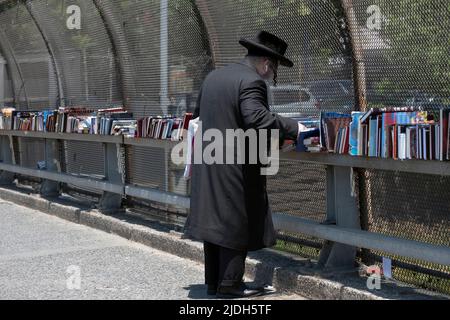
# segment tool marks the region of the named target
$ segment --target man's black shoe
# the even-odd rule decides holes
[[[217,289],[217,298],[231,299],[236,298],[245,298],[257,296],[263,294],[264,290],[264,288],[250,288],[248,287],[243,283],[238,286],[219,286]]]
[[[217,287],[216,285],[212,285],[208,284],[207,289],[207,295],[216,295],[217,291]]]

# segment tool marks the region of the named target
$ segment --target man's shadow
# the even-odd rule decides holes
[[[190,299],[199,300],[213,300],[220,299],[213,295],[208,295],[206,291],[207,291],[207,286],[203,284],[193,284],[183,288],[185,290],[189,290],[188,298]],[[253,298],[247,298],[250,299],[256,299],[259,297],[263,297],[270,296],[276,293],[276,291],[272,288],[266,288],[263,293]],[[252,282],[245,282],[248,284],[252,284],[256,286],[257,285]]]
[[[208,295],[207,292],[207,286],[204,284],[193,284],[183,288],[185,290],[189,290],[188,298],[190,299],[201,300],[210,300],[217,299],[215,295]]]

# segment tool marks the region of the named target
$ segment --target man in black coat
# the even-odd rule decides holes
[[[205,279],[208,286],[208,294],[215,294],[219,297],[244,297],[258,294],[261,290],[251,289],[242,282],[247,252],[273,246],[277,240],[273,224],[266,189],[266,176],[261,174],[261,162],[254,164],[247,159],[244,163],[223,164],[219,163],[207,164],[194,164],[192,168],[191,195],[190,213],[185,224],[185,237],[204,241],[205,265]],[[262,30],[253,40],[242,39],[238,42],[249,50],[244,60],[214,71],[207,76],[200,91],[194,118],[199,117],[202,125],[201,134],[211,129],[219,130],[225,138],[227,129],[261,132],[261,129],[278,130],[282,138],[296,140],[299,132],[304,129],[303,125],[292,119],[282,117],[270,112],[268,102],[268,90],[265,80],[276,80],[278,64],[292,68],[293,63],[284,56],[287,45],[282,39]],[[207,145],[203,140],[202,152]],[[224,146],[224,153],[231,151]],[[248,140],[245,150],[249,150]]]

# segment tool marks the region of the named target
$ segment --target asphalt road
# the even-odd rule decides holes
[[[147,299],[155,300],[168,299],[208,299],[203,282],[203,265],[198,263],[140,245],[116,236],[84,226],[71,223],[49,215],[0,200],[0,299],[6,300],[13,299]],[[274,294],[270,299],[302,299],[293,295],[285,296]]]

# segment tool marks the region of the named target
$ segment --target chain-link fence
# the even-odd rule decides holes
[[[365,110],[373,106],[416,105],[438,107],[450,104],[450,34],[450,7],[447,0],[238,0],[7,0],[0,3],[0,103],[25,110],[37,110],[67,106],[85,106],[96,109],[123,104],[136,117],[167,114],[179,115],[193,110],[200,85],[209,71],[242,58],[246,50],[238,44],[239,37],[252,37],[260,28],[277,34],[289,43],[287,54],[296,64],[292,69],[280,68],[279,85],[271,90],[271,107],[279,113],[289,115],[316,115],[323,110],[338,111]],[[424,242],[449,246],[450,237],[448,179],[437,176],[367,170],[358,170],[359,193],[362,229]],[[279,174],[268,181],[268,189],[273,211],[321,221],[326,217],[326,179],[325,166],[287,161],[282,161]],[[182,168],[170,164],[167,149],[126,146],[127,183],[185,195],[189,194],[189,184],[182,179]],[[61,171],[76,175],[94,175],[99,178],[105,177],[103,145],[94,143],[65,142],[63,146]],[[427,288],[450,293],[449,268],[392,256],[394,260],[394,277]],[[277,248],[316,258],[324,241],[303,235],[282,233]],[[16,150],[19,164],[33,168],[43,157],[43,141],[18,138]],[[366,264],[378,263],[383,253],[363,249],[359,258]],[[155,203],[129,198],[127,203],[140,209],[150,206],[158,207]],[[175,207],[165,205],[163,209],[183,218],[187,212]],[[78,194],[84,191],[66,185],[64,189]]]

